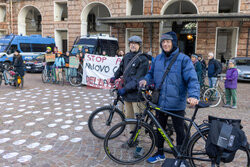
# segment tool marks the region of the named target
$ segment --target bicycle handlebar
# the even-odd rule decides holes
[[[151,106],[149,107],[155,108],[159,108],[156,104],[152,103],[147,97],[145,92],[148,90],[144,87],[140,87],[139,90],[141,93],[146,102]],[[195,106],[196,109],[200,108],[204,108],[209,107],[210,104],[208,103],[203,102],[199,101],[200,102],[196,105]]]
[[[151,102],[147,97],[145,92],[148,90],[144,87],[140,87],[139,90],[141,93],[146,102],[153,108],[157,108],[158,106]]]

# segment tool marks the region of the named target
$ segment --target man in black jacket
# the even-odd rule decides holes
[[[138,91],[138,84],[141,79],[147,74],[149,67],[149,56],[146,54],[141,53],[141,47],[142,41],[140,37],[138,36],[133,36],[128,39],[129,42],[130,52],[127,53],[122,60],[118,69],[115,73],[113,78],[110,79],[111,82],[114,82],[116,78],[117,79],[123,76],[124,80],[124,86],[123,88],[118,90],[119,94],[124,97],[125,104],[126,118],[133,118],[135,117],[135,113],[139,113],[143,111],[137,106],[141,106],[140,103],[143,99],[139,94]]]
[[[14,70],[19,73],[22,78],[24,75],[24,64],[22,56],[20,55],[20,51],[18,50],[17,49],[14,53],[13,61],[13,65],[15,69]]]
[[[217,75],[221,72],[221,68],[219,64],[215,58],[214,60],[214,55],[211,51],[208,55],[209,62],[208,63],[208,74],[209,84],[210,88],[214,87],[217,81]]]

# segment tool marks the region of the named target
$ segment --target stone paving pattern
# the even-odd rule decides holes
[[[95,109],[104,105],[108,105],[111,101],[111,97],[109,97],[108,90],[100,90],[83,87],[76,88],[68,85],[63,86],[42,83],[41,78],[41,74],[27,74],[25,77],[25,84],[23,89],[16,89],[10,86],[6,86],[2,83],[0,90],[0,164],[1,167],[13,166],[14,167],[24,166],[53,167],[83,167],[91,166],[95,167],[114,166],[120,166],[109,159],[106,155],[103,149],[103,141],[94,137],[88,130],[87,121],[90,114]],[[235,118],[241,119],[244,129],[249,141],[250,135],[250,126],[249,122],[250,104],[250,83],[238,83],[238,110],[227,109],[222,107],[201,109],[197,116],[197,122],[202,123],[202,120],[207,119],[208,114],[220,117]],[[160,163],[153,165],[143,162],[133,166],[160,166]],[[186,110],[188,116],[192,115],[193,108]]]

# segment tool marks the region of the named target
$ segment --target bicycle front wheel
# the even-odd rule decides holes
[[[41,79],[42,77],[42,82],[45,83],[49,80],[48,79],[47,70],[44,69],[42,72]]]
[[[215,88],[211,88],[207,89],[204,93],[203,98],[204,101],[209,103],[211,104],[210,107],[215,107],[219,105],[221,101],[221,93]]]
[[[197,133],[193,136],[192,137],[188,145],[188,156],[193,157],[189,159],[190,165],[193,167],[200,167],[211,166],[212,161],[211,160],[206,153],[205,146],[209,131],[209,129],[208,128],[201,131],[203,136],[203,137],[198,133]],[[245,148],[240,148],[236,153],[233,161],[229,163],[225,163],[221,162],[220,165],[220,167],[249,167],[249,161],[250,156],[249,154],[249,150]],[[196,158],[197,159],[192,159],[192,158]],[[202,138],[204,137],[205,139]]]
[[[108,157],[117,163],[125,165],[130,165],[138,163],[144,160],[151,154],[155,147],[156,141],[156,137],[154,131],[151,126],[142,121],[138,127],[137,123],[138,125],[137,120],[131,120],[127,121],[125,120],[111,128],[109,132],[107,134],[104,140],[104,150]],[[111,137],[112,135],[117,133],[121,128],[124,128],[123,132],[118,136],[117,137],[112,139]]]
[[[114,125],[123,121],[124,121],[125,117],[125,116],[119,109],[112,106],[105,106],[95,110],[90,116],[88,122],[88,126],[91,133],[98,138],[103,139],[105,138],[106,134],[111,128]],[[119,135],[123,130],[122,127],[116,134],[112,134],[114,135],[110,137],[113,138]]]
[[[70,75],[69,77],[69,81],[71,85],[77,87],[81,85],[82,83],[82,74],[79,72],[78,71],[76,76]]]

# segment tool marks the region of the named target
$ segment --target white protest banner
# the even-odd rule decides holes
[[[122,58],[120,57],[110,57],[97,55],[87,54],[86,53],[85,57],[83,69],[83,79],[82,83],[88,86],[104,89],[110,89],[111,87],[111,83],[110,85],[109,79],[114,76],[114,74],[119,67],[120,63],[122,60]]]

